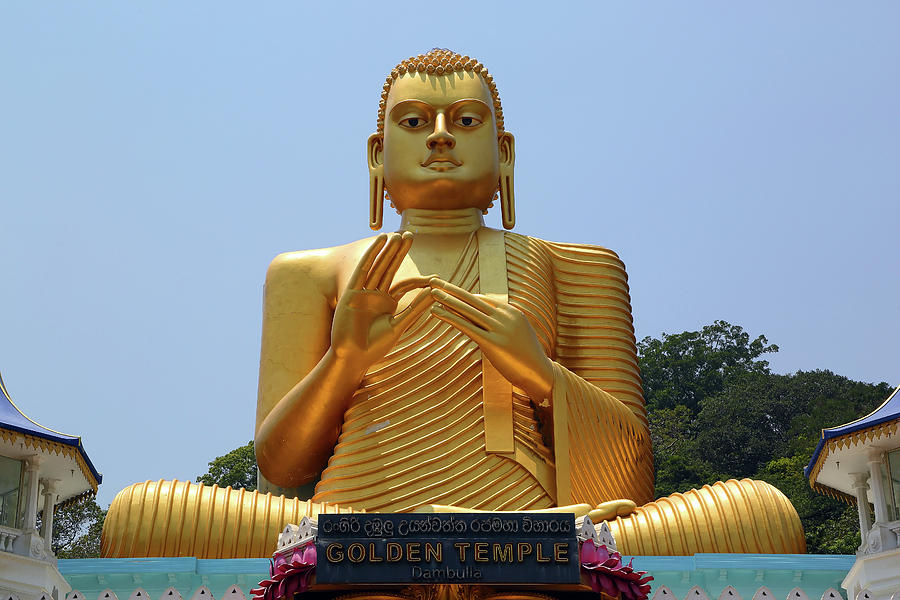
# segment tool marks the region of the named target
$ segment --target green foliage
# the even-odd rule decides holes
[[[857,509],[813,491],[802,472],[811,455],[811,451],[808,455],[798,455],[775,459],[766,464],[753,478],[766,481],[781,490],[791,501],[797,511],[803,525],[807,541],[808,552],[826,554],[854,554],[860,544],[859,526]]]
[[[68,559],[79,558],[99,558],[100,551],[101,532],[106,513],[97,503],[94,497],[82,499],[67,506],[57,508],[54,513],[52,544],[52,550],[58,558]]]
[[[789,392],[797,403],[803,408],[797,412],[791,423],[791,428],[788,434],[787,452],[794,453],[807,450],[810,456],[821,435],[821,429],[838,426],[857,419],[869,413],[883,403],[893,390],[888,383],[872,384],[855,381],[828,371],[817,371],[799,372],[789,378],[787,382]]]
[[[249,443],[213,460],[208,463],[209,468],[206,474],[197,477],[196,481],[208,485],[217,485],[221,487],[230,486],[235,489],[242,488],[253,492],[257,487],[257,465],[253,440]]]
[[[658,496],[663,496],[693,488],[697,488],[720,478],[710,465],[699,459],[701,453],[697,438],[697,423],[689,408],[683,405],[677,405],[673,408],[654,409],[651,413],[650,429],[656,475],[656,491]]]
[[[837,426],[869,413],[887,397],[892,389],[885,383],[876,385],[853,381],[828,371],[798,372],[792,375],[772,374],[761,355],[778,350],[761,335],[753,339],[740,327],[719,320],[698,332],[664,335],[660,339],[646,338],[639,343],[640,359],[654,451],[657,496],[666,496],[720,480],[749,477],[770,482],[786,494],[798,512],[806,533],[809,553],[854,553],[859,542],[856,510],[812,491],[802,471],[811,457],[822,429]]]
[[[690,489],[696,489],[719,480],[726,480],[730,478],[714,468],[715,466],[700,458],[699,449],[681,454],[654,453],[654,465],[656,477],[656,493],[658,498],[678,492],[684,492]]]
[[[674,408],[680,404],[696,412],[702,399],[720,393],[728,379],[737,373],[769,373],[768,361],[758,359],[762,354],[779,351],[776,345],[768,345],[766,337],[761,335],[751,341],[749,336],[741,327],[718,320],[696,332],[685,332],[677,334],[663,334],[661,339],[646,337],[638,343],[645,398],[649,409]]]
[[[725,382],[724,390],[717,395],[702,399],[697,417],[698,443],[711,456],[715,456],[719,467],[730,476],[740,478],[751,476],[774,456],[783,456],[787,443],[787,434],[798,411],[803,409],[790,394],[786,381],[791,377],[764,373],[732,374],[732,379]]]

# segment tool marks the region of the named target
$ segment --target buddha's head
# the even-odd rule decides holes
[[[384,85],[378,116],[378,130],[368,140],[368,159],[370,174],[370,226],[380,229],[383,198],[385,189],[398,212],[408,209],[475,209],[486,211],[500,191],[504,226],[511,229],[515,220],[512,193],[512,177],[514,162],[514,138],[504,130],[501,104],[493,78],[479,62],[448,50],[434,49],[429,53],[409,58],[394,69]]]

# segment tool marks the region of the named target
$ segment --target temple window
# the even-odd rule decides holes
[[[23,483],[23,466],[22,461],[0,456],[0,526],[19,528],[19,514],[21,510],[21,493],[24,488]]]
[[[884,453],[882,464],[882,474],[884,485],[884,493],[888,518],[892,521],[900,520],[900,448]]]

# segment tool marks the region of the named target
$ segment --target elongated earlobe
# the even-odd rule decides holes
[[[369,171],[369,225],[371,229],[378,230],[382,228],[383,218],[384,184],[382,154],[382,136],[373,133],[367,140],[367,159]]]
[[[370,228],[377,231],[382,228],[383,218],[383,208],[384,188],[383,177],[379,174],[370,173],[370,179],[369,224]]]
[[[514,228],[516,222],[513,180],[513,176],[505,177],[501,176],[499,192],[500,198],[502,223],[504,228],[510,230]]]
[[[515,143],[513,135],[508,132],[504,132],[499,137],[500,172],[499,189],[502,222],[504,229],[513,229],[516,222],[514,184]]]

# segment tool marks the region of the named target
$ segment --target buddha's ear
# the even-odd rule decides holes
[[[499,158],[501,169],[505,167],[511,169],[514,167],[515,159],[515,144],[514,137],[509,131],[505,131],[500,134],[498,139],[499,153]]]
[[[367,159],[370,185],[369,196],[369,226],[374,230],[378,230],[382,227],[383,215],[384,186],[383,165],[383,136],[375,132],[367,139]]]
[[[367,140],[367,158],[369,170],[372,170],[383,166],[383,135],[378,133],[372,133]]]
[[[500,134],[498,142],[499,148],[499,156],[500,178],[499,187],[502,223],[505,229],[513,229],[516,221],[515,209],[514,184],[515,145],[514,136],[510,133],[505,131]]]

